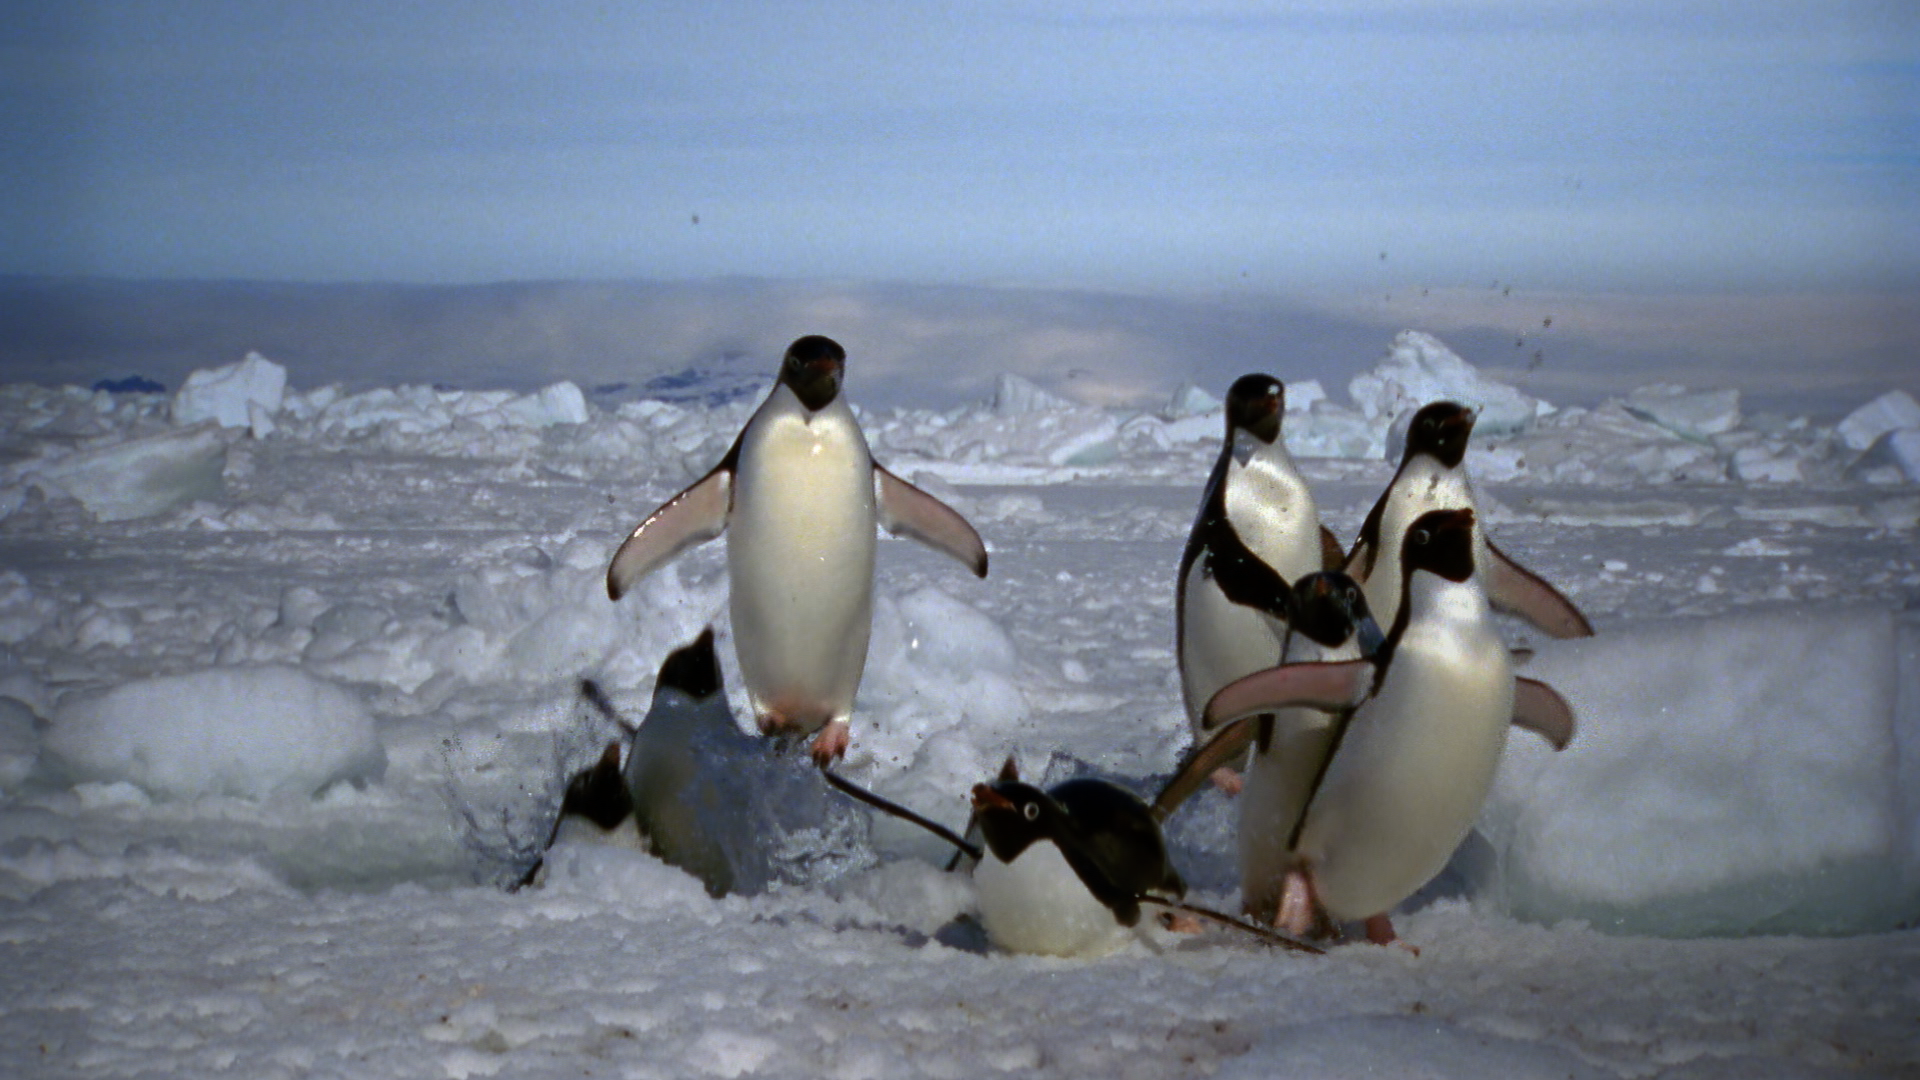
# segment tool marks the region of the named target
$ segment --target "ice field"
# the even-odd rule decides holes
[[[663,656],[715,623],[736,715],[747,715],[728,641],[722,545],[693,549],[614,604],[603,591],[607,558],[641,517],[720,459],[757,399],[695,380],[666,399],[591,394],[564,382],[535,394],[400,386],[352,394],[259,357],[203,371],[169,394],[4,385],[0,397],[0,1076],[1228,1076],[1794,1077],[1915,1075],[1920,1060],[1920,403],[1891,391],[1834,423],[1745,411],[1737,389],[1652,386],[1594,408],[1553,407],[1478,373],[1434,337],[1408,332],[1347,386],[1291,385],[1285,432],[1330,526],[1347,542],[1389,476],[1393,419],[1437,396],[1483,408],[1469,461],[1492,537],[1583,607],[1598,636],[1560,643],[1503,622],[1529,676],[1556,685],[1577,709],[1579,735],[1563,754],[1516,733],[1477,830],[1444,877],[1395,917],[1411,951],[1356,944],[1300,956],[1218,929],[1192,936],[1152,931],[1098,961],[991,953],[967,920],[973,889],[937,840],[829,795],[794,755],[704,756],[717,784],[762,813],[770,889],[716,900],[689,874],[623,848],[556,848],[543,888],[505,891],[543,837],[564,781],[618,731],[580,698],[583,676],[639,721]],[[1096,773],[1145,787],[1174,767],[1187,739],[1174,664],[1173,573],[1220,436],[1219,387],[1185,388],[1162,410],[1095,410],[1007,375],[994,400],[954,411],[862,410],[875,458],[966,514],[992,551],[984,582],[916,544],[882,540],[873,638],[845,773],[955,828],[966,822],[968,790],[1013,754],[1030,776]],[[1175,858],[1200,900],[1235,909],[1231,802],[1210,791],[1170,823]]]

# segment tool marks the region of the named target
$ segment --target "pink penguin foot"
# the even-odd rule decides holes
[[[1388,914],[1380,914],[1368,917],[1365,921],[1366,934],[1369,941],[1378,945],[1397,945],[1417,957],[1420,953],[1419,948],[1399,939]]]
[[[1287,872],[1283,882],[1281,896],[1274,921],[1276,928],[1296,938],[1302,938],[1312,933],[1316,924],[1316,904],[1310,879],[1300,869]]]
[[[849,724],[845,721],[837,720],[828,723],[817,733],[810,746],[810,754],[815,763],[824,769],[844,756],[850,742]]]
[[[1211,782],[1225,794],[1229,796],[1236,796],[1240,794],[1244,785],[1244,780],[1240,772],[1228,766],[1223,766],[1214,770],[1210,775]]]

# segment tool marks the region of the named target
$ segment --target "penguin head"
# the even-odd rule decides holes
[[[983,837],[994,856],[1002,862],[1012,862],[1035,841],[1052,839],[1064,816],[1064,811],[1047,793],[1036,787],[1013,779],[1000,779],[991,784],[976,784],[972,791],[972,801]]]
[[[607,744],[600,759],[592,766],[574,775],[565,790],[560,811],[561,816],[576,816],[591,821],[602,830],[610,832],[619,826],[633,811],[632,799],[621,769],[621,744],[616,741]]]
[[[795,340],[785,354],[778,381],[789,387],[808,410],[816,411],[830,405],[838,394],[844,373],[845,350],[832,339],[818,335],[809,335]]]
[[[1475,520],[1474,511],[1469,508],[1429,511],[1409,526],[1402,548],[1403,572],[1409,575],[1416,570],[1425,570],[1453,582],[1465,582],[1474,573],[1473,536]]]
[[[1359,633],[1362,655],[1373,655],[1382,637],[1359,586],[1349,575],[1339,571],[1319,571],[1301,576],[1293,585],[1290,627],[1328,649],[1343,644],[1355,633]]]
[[[709,625],[695,641],[672,652],[661,665],[656,682],[656,692],[662,688],[671,688],[695,699],[708,698],[722,689],[722,675],[715,650],[713,629]]]
[[[1235,432],[1244,431],[1269,444],[1279,437],[1284,405],[1284,388],[1279,380],[1264,374],[1248,374],[1235,381],[1229,389],[1225,407],[1228,442],[1232,442]]]
[[[1437,401],[1424,406],[1415,414],[1407,431],[1403,463],[1418,454],[1425,454],[1434,458],[1447,468],[1457,468],[1463,459],[1477,415],[1476,411],[1451,401]]]

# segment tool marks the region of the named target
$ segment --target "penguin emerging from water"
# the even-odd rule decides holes
[[[984,578],[988,556],[976,531],[954,510],[875,463],[854,415],[840,392],[846,356],[840,345],[824,336],[797,339],[785,354],[777,384],[714,470],[655,510],[623,543],[609,564],[607,592],[616,601],[641,577],[693,544],[714,538],[726,529],[732,632],[747,691],[760,728],[765,734],[814,734],[810,753],[823,766],[842,756],[848,744],[850,715],[865,661],[870,630],[877,523],[896,535],[910,536],[952,556]]]
[[[1337,921],[1365,920],[1371,941],[1395,940],[1388,912],[1439,872],[1472,825],[1491,783],[1510,723],[1529,727],[1562,749],[1573,736],[1573,717],[1563,698],[1543,683],[1514,677],[1507,649],[1495,629],[1477,568],[1475,512],[1463,508],[1427,512],[1409,526],[1398,545],[1402,602],[1392,627],[1371,659],[1288,664],[1244,678],[1222,690],[1209,704],[1203,720],[1209,728],[1253,722],[1251,718],[1288,706],[1313,706],[1336,716],[1324,767],[1308,794],[1288,846],[1305,897],[1280,899],[1283,928],[1304,932],[1301,912],[1321,911]]]
[[[1428,511],[1476,507],[1464,460],[1477,413],[1452,401],[1437,401],[1420,408],[1410,421],[1401,462],[1396,474],[1369,513],[1345,561],[1344,570],[1363,585],[1371,611],[1384,625],[1392,625],[1401,603],[1398,545],[1410,525]],[[1496,608],[1520,616],[1554,638],[1592,637],[1592,626],[1577,608],[1550,584],[1510,559],[1486,538],[1483,523],[1475,529],[1474,558],[1488,597]]]
[[[1197,738],[1199,717],[1211,696],[1234,679],[1276,665],[1284,657],[1291,582],[1329,564],[1329,546],[1337,566],[1338,545],[1320,524],[1316,502],[1281,439],[1285,389],[1279,380],[1264,374],[1248,374],[1229,387],[1225,408],[1225,442],[1209,478],[1181,560],[1176,588],[1177,656],[1185,705]],[[1232,789],[1231,772],[1219,775],[1222,785]]]
[[[1093,778],[1071,779],[1044,791],[1020,781],[1010,765],[994,783],[976,785],[971,796],[985,846],[974,872],[982,921],[993,944],[1008,951],[1063,956],[1101,955],[1118,947],[1140,919],[1140,899],[1149,894],[1178,898],[1185,894],[1185,884],[1172,866],[1157,822],[1143,800],[1113,783]]]

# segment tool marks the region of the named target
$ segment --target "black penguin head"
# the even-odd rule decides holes
[[[1012,862],[1035,841],[1052,839],[1065,813],[1047,793],[1036,787],[1016,780],[1000,779],[991,784],[976,784],[972,791],[972,800],[982,834],[994,856],[1002,862]]]
[[[785,354],[778,381],[789,387],[809,410],[816,411],[830,405],[838,394],[844,373],[845,353],[842,347],[829,337],[810,335],[795,340]]]
[[[1474,573],[1473,536],[1475,517],[1471,508],[1429,511],[1410,525],[1402,547],[1403,573],[1409,575],[1416,570],[1425,570],[1454,582],[1465,582]]]
[[[1413,418],[1407,432],[1403,464],[1418,454],[1425,454],[1434,458],[1447,468],[1457,468],[1463,459],[1477,415],[1475,411],[1452,401],[1437,401],[1422,407]]]
[[[1284,388],[1279,380],[1265,374],[1248,374],[1235,381],[1229,389],[1225,407],[1228,441],[1231,442],[1235,431],[1245,431],[1269,445],[1279,436],[1284,406]]]
[[[1382,637],[1359,586],[1347,573],[1336,571],[1320,571],[1301,576],[1293,585],[1291,627],[1321,645],[1330,648],[1344,643],[1355,633],[1359,633],[1362,654],[1371,655]]]
[[[707,698],[719,692],[722,686],[722,675],[715,650],[713,629],[709,625],[695,641],[672,652],[661,665],[656,682],[656,692],[661,688],[672,688],[694,699]]]
[[[574,775],[571,779],[564,794],[560,810],[561,816],[576,816],[589,820],[603,830],[612,832],[634,811],[631,796],[621,770],[621,747],[619,742],[609,742],[600,758],[593,766]]]

